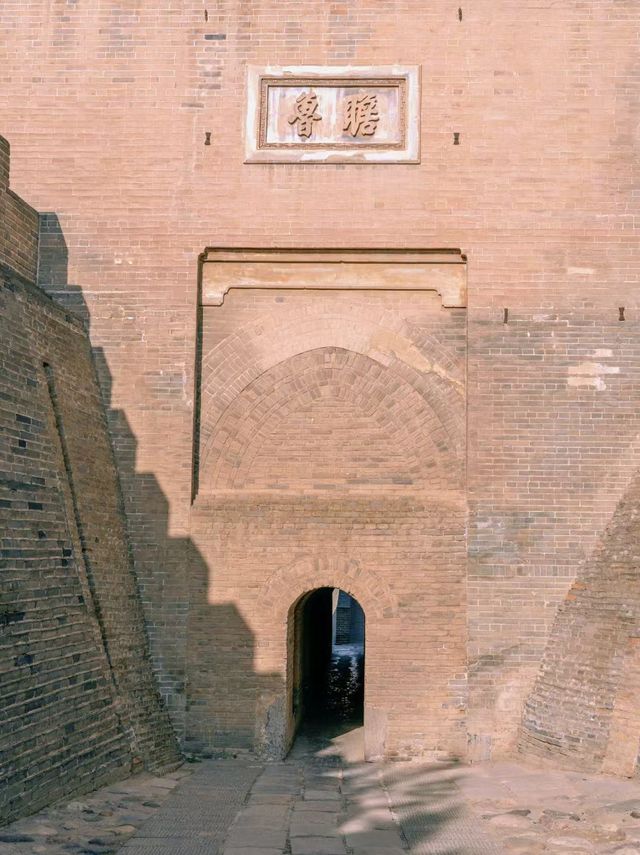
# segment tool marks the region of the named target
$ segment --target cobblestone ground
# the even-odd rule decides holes
[[[0,829],[0,855],[17,855],[41,853],[48,855],[69,855],[73,853],[115,853],[150,818],[158,812],[176,786],[190,777],[191,767],[186,765],[172,773],[161,777],[141,774],[70,801],[58,803],[37,814]]]
[[[361,731],[353,731],[328,741],[313,735],[300,739],[286,763],[264,765],[250,760],[213,760],[187,766],[161,779],[144,774],[0,829],[0,855],[43,853],[50,855],[170,855],[402,855],[407,852],[431,855],[537,855],[541,852],[573,855],[640,855],[640,782],[529,768],[509,762],[468,767],[461,764],[437,763],[364,764],[361,759]]]
[[[570,855],[612,855],[640,855],[640,781],[549,770],[534,770],[515,763],[495,763],[462,768],[457,781],[463,799],[502,845],[507,855],[537,855],[541,853],[566,853]]]

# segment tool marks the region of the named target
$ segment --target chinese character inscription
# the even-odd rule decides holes
[[[292,114],[288,119],[289,124],[296,125],[296,130],[298,135],[303,138],[308,138],[312,135],[314,123],[321,120],[322,116],[317,113],[318,101],[317,96],[314,92],[310,91],[301,94],[296,98]]]
[[[377,94],[354,94],[344,98],[342,131],[348,133],[353,137],[371,137],[375,134],[380,117]],[[295,125],[298,136],[305,139],[311,139],[315,122],[321,121],[323,117],[318,112],[318,97],[314,91],[302,92],[295,100],[292,112],[288,118],[289,124]]]
[[[365,137],[374,135],[379,121],[377,94],[357,94],[345,98],[343,131],[350,133],[354,137]]]
[[[370,162],[384,163],[419,162],[419,129],[420,107],[419,68],[413,67],[298,67],[294,66],[258,68],[248,68],[248,90],[245,147],[246,162]]]

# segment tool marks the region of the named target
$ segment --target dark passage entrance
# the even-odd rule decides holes
[[[363,724],[364,694],[365,619],[363,610],[355,599],[339,589],[320,588],[304,596],[296,607],[294,618],[294,663],[292,706],[295,730],[302,728],[327,735],[336,735]]]

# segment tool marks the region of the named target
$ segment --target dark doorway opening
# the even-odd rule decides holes
[[[335,736],[362,725],[364,717],[365,615],[358,602],[346,592],[325,586],[301,597],[294,611],[290,654],[293,666],[291,704],[293,735],[301,729],[327,736]]]

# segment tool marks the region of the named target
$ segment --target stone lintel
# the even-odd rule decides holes
[[[254,289],[349,290],[434,291],[440,295],[443,306],[447,308],[465,307],[467,292],[466,258],[458,251],[311,250],[249,250],[209,249],[203,255],[201,300],[203,306],[220,306],[231,288]]]

